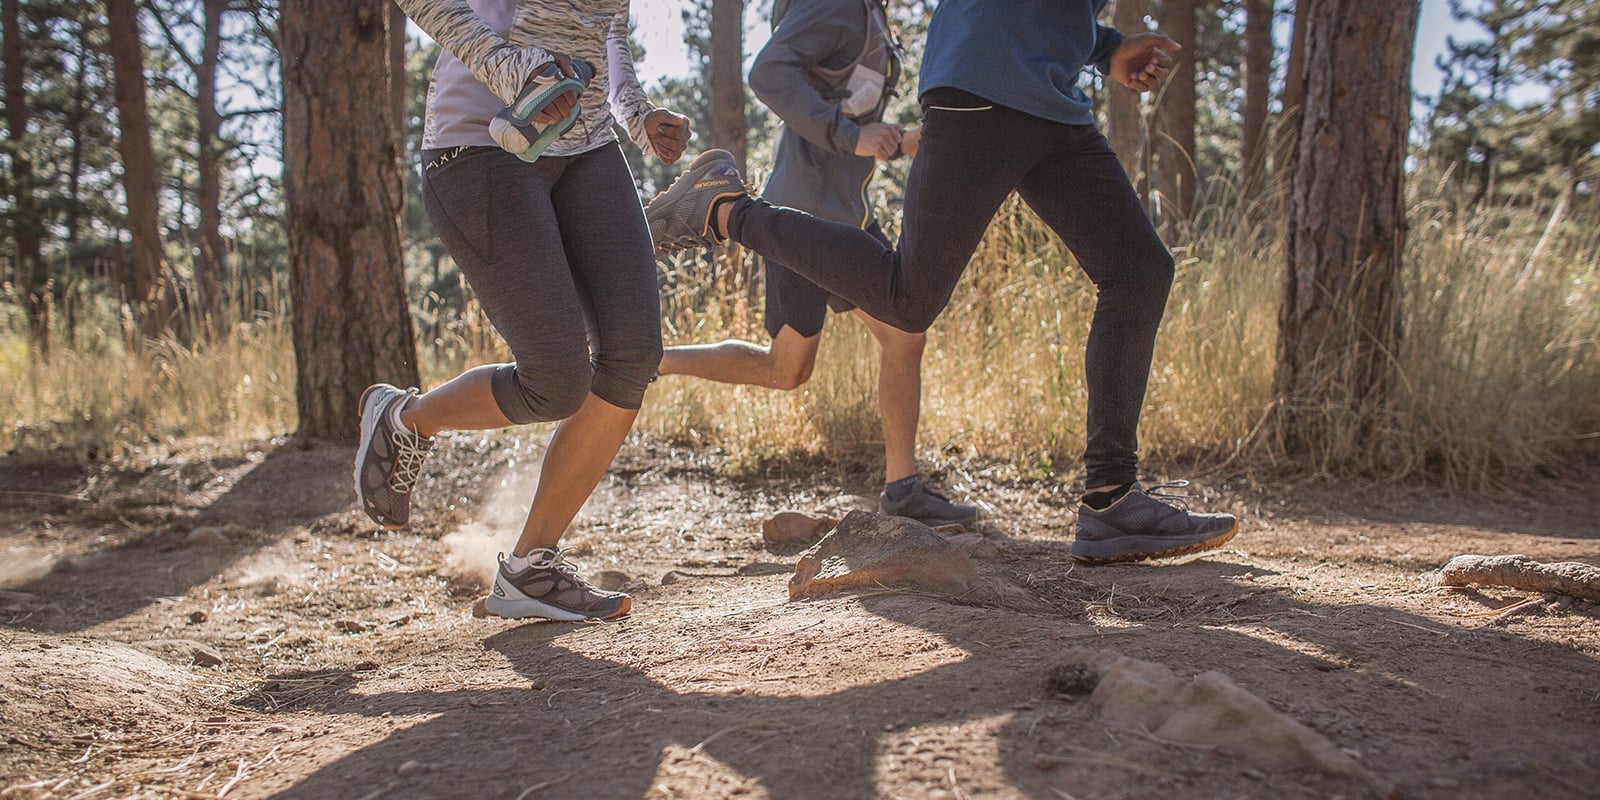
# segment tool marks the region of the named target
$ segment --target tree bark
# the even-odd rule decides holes
[[[729,150],[734,154],[742,175],[746,173],[747,129],[744,88],[742,73],[742,34],[743,0],[711,0],[710,73],[709,87],[712,125],[711,146]]]
[[[123,163],[123,179],[127,212],[126,218],[132,244],[121,273],[122,290],[142,338],[155,338],[167,329],[175,301],[163,267],[163,253],[158,214],[158,180],[151,139],[144,72],[142,39],[135,0],[107,0],[109,47],[113,61],[116,103],[119,121],[119,150]]]
[[[1266,122],[1268,111],[1274,49],[1271,36],[1273,0],[1246,0],[1246,17],[1244,67],[1245,97],[1242,125],[1242,187],[1246,200],[1253,200],[1260,191],[1267,166]]]
[[[1284,415],[1285,442],[1292,452],[1330,454],[1331,441],[1360,444],[1368,439],[1370,417],[1384,402],[1400,332],[1400,275],[1406,229],[1402,169],[1410,111],[1410,76],[1419,0],[1375,4],[1364,0],[1308,0],[1303,12],[1307,27],[1304,100],[1285,242],[1286,265],[1279,319],[1275,397]]]
[[[4,66],[4,90],[9,143],[12,149],[13,234],[16,250],[14,266],[19,284],[23,291],[29,328],[36,354],[46,358],[50,351],[50,307],[47,277],[41,255],[41,236],[38,207],[34,195],[32,162],[28,150],[29,109],[25,85],[26,62],[23,53],[23,36],[20,24],[20,0],[0,0],[0,22],[4,27],[0,56]]]
[[[1147,200],[1149,187],[1146,169],[1146,143],[1140,93],[1107,79],[1107,115],[1108,139],[1141,197]],[[1144,18],[1148,12],[1148,0],[1119,0],[1114,7],[1113,27],[1126,34],[1146,31]]]
[[[196,71],[198,211],[199,215],[199,251],[194,271],[203,329],[215,337],[225,337],[229,328],[223,319],[223,295],[225,247],[221,235],[221,168],[222,150],[220,138],[221,116],[217,106],[216,81],[220,48],[222,15],[226,9],[226,0],[204,0],[204,20],[202,50]]]
[[[1155,106],[1159,133],[1155,145],[1155,182],[1160,196],[1158,220],[1166,236],[1176,235],[1178,224],[1191,219],[1197,191],[1197,175],[1194,167],[1196,110],[1196,0],[1163,0],[1159,30],[1183,46],[1177,57],[1175,67],[1158,95]]]
[[[1306,24],[1305,3],[1300,1],[1295,7],[1292,33],[1284,87],[1281,98],[1282,109],[1274,143],[1278,194],[1286,206],[1295,170],[1295,156],[1301,116],[1301,107],[1304,94]]]
[[[293,336],[297,363],[299,432],[303,438],[349,440],[357,437],[357,400],[364,387],[381,380],[405,386],[418,384],[416,351],[403,274],[400,223],[402,184],[398,167],[401,147],[389,87],[388,13],[385,0],[349,0],[337,4],[314,0],[283,0],[281,21],[284,104],[284,152]]]

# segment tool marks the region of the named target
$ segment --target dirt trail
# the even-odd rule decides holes
[[[1069,559],[1070,486],[1020,481],[1003,467],[945,473],[947,487],[989,504],[982,528],[1000,552],[979,569],[1028,591],[1036,611],[894,590],[790,604],[785,585],[795,557],[761,549],[760,520],[782,509],[839,511],[868,502],[831,472],[733,480],[717,457],[636,441],[568,538],[584,568],[632,588],[636,613],[619,623],[582,625],[472,620],[467,614],[479,578],[518,524],[535,475],[538,449],[515,438],[457,437],[427,468],[413,531],[376,534],[351,506],[347,449],[270,446],[238,453],[172,452],[145,469],[89,470],[55,463],[0,462],[0,797],[450,798],[753,798],[1520,797],[1535,793],[1587,796],[1600,781],[1592,740],[1600,722],[1600,613],[1593,604],[1491,624],[1492,612],[1523,595],[1435,589],[1429,575],[1453,555],[1515,553],[1600,564],[1600,501],[1585,491],[1494,501],[1419,492],[1379,497],[1303,489],[1278,495],[1219,483],[1201,488],[1247,515],[1241,535],[1223,552],[1162,567],[1079,567]],[[1050,664],[1067,649],[1088,647],[1165,665],[1183,677],[1214,669],[1355,756],[1376,783],[1258,767],[1249,760],[1104,723],[1084,700],[1049,689]],[[191,665],[196,652],[218,657],[220,666]]]

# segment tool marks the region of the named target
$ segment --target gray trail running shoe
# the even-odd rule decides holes
[[[353,476],[357,494],[364,512],[385,529],[400,529],[409,521],[411,493],[426,457],[435,442],[395,425],[392,420],[395,406],[418,392],[403,390],[388,384],[375,384],[364,391],[360,399],[361,437],[357,452]]]
[[[1174,481],[1146,489],[1138,482],[1106,510],[1098,511],[1080,503],[1075,539],[1071,547],[1071,555],[1078,560],[1091,563],[1109,563],[1168,557],[1217,548],[1235,536],[1239,524],[1233,515],[1222,513],[1198,513],[1188,511],[1186,497],[1165,491],[1186,486],[1188,481]]]
[[[909,494],[898,500],[891,499],[886,493],[879,493],[880,509],[884,514],[912,519],[930,527],[938,527],[946,525],[969,525],[977,520],[978,510],[975,506],[957,504],[940,494],[927,488],[919,479]]]
[[[664,191],[651,200],[645,208],[650,231],[658,253],[714,246],[723,240],[714,230],[712,215],[717,200],[748,194],[732,154],[725,150],[713,149],[704,152]]]
[[[609,619],[627,614],[631,609],[631,597],[624,593],[598,589],[578,574],[576,567],[566,558],[564,550],[546,548],[529,553],[538,559],[520,572],[511,572],[504,556],[500,556],[496,580],[491,593],[476,604],[473,613],[477,617],[494,616],[506,618],[541,618],[560,621],[579,621],[593,619]]]

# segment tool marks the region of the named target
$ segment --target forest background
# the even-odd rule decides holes
[[[1152,381],[1142,437],[1155,469],[1207,463],[1259,474],[1301,473],[1426,481],[1471,490],[1585,473],[1600,427],[1600,9],[1582,0],[1449,0],[1450,36],[1427,30],[1392,47],[1399,83],[1415,72],[1437,79],[1403,95],[1396,203],[1362,201],[1391,190],[1351,172],[1356,203],[1394,255],[1392,275],[1357,258],[1330,281],[1355,289],[1322,297],[1356,332],[1349,360],[1318,362],[1318,380],[1296,379],[1295,280],[1317,256],[1295,249],[1309,218],[1338,215],[1295,178],[1301,99],[1319,31],[1307,4],[1246,0],[1119,0],[1106,15],[1122,29],[1159,29],[1186,44],[1185,66],[1163,92],[1142,99],[1085,73],[1105,127],[1178,257],[1179,269]],[[0,156],[0,453],[67,453],[80,460],[115,459],[182,438],[258,441],[296,432],[321,438],[349,436],[356,385],[314,405],[292,323],[298,310],[333,301],[358,309],[392,304],[400,289],[362,301],[305,295],[317,287],[293,276],[295,215],[286,202],[286,87],[298,80],[281,61],[290,6],[267,0],[3,0],[6,141]],[[930,333],[921,446],[930,454],[1007,461],[1040,478],[1076,470],[1083,432],[1083,349],[1094,293],[1059,243],[1014,199],[996,220],[948,311]],[[646,435],[720,450],[751,470],[819,457],[866,464],[880,451],[870,339],[853,321],[835,320],[814,379],[802,392],[781,393],[669,380],[653,389],[639,428]],[[403,181],[396,263],[414,355],[400,355],[425,387],[473,363],[507,358],[422,212],[415,167],[427,78],[438,49],[386,5],[388,69]],[[758,43],[771,3],[698,0],[683,4],[680,27],[641,30],[640,66],[687,63],[686,71],[646,79],[654,101],[693,117],[700,147],[733,147],[760,181],[777,125],[736,77]],[[760,337],[762,289],[752,256],[730,252],[660,263],[667,343]],[[915,66],[933,2],[890,2],[912,64],[889,118],[915,125]],[[871,191],[893,236],[906,161],[888,163]],[[678,170],[631,154],[642,197],[662,188]],[[133,83],[143,85],[143,115],[131,114]],[[1423,25],[1446,16],[1428,0]],[[370,92],[351,68],[349,93]]]

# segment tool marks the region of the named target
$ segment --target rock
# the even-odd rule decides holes
[[[335,627],[342,631],[349,633],[357,633],[369,630],[371,626],[358,620],[348,619],[341,619],[334,623]]]
[[[946,537],[952,544],[963,549],[971,559],[991,559],[999,557],[1000,551],[994,544],[986,539],[981,533],[971,532],[964,532]],[[944,533],[945,526],[936,530]]]
[[[819,542],[802,554],[789,585],[791,600],[821,596],[857,588],[889,587],[919,589],[942,593],[961,594],[970,590],[977,579],[976,571],[966,552],[926,526],[908,519],[854,510]]]
[[[165,655],[170,658],[185,659],[188,663],[205,667],[217,667],[225,663],[224,657],[216,650],[200,642],[188,639],[169,639],[167,640],[153,640],[141,643],[137,646]]]
[[[189,614],[187,618],[190,624],[197,624],[206,622],[209,619],[207,613],[203,611],[197,610]]]
[[[594,585],[603,590],[610,591],[619,591],[634,581],[632,577],[624,572],[613,570],[603,570],[594,574],[593,581]]]
[[[777,514],[763,522],[762,529],[763,539],[768,547],[778,549],[802,549],[815,543],[837,524],[837,520],[793,511],[784,511]]]
[[[1057,758],[1048,754],[1036,754],[1032,761],[1032,765],[1037,769],[1044,771],[1054,770],[1060,765],[1061,761]]]
[[[192,531],[184,538],[183,543],[188,546],[194,547],[205,546],[225,546],[230,544],[230,538],[218,527],[201,527]]]
[[[675,570],[669,570],[661,576],[660,583],[663,586],[670,585],[682,580],[683,576]]]
[[[1071,649],[1053,663],[1045,686],[1052,691],[1064,686],[1079,691],[1093,681],[1089,700],[1098,710],[1101,720],[1111,726],[1152,731],[1156,737],[1180,743],[1209,746],[1270,770],[1304,769],[1365,782],[1381,795],[1388,793],[1385,785],[1320,734],[1275,709],[1222,674],[1211,670],[1186,680],[1164,665],[1127,658],[1111,652]]]
[[[737,575],[746,577],[755,576],[766,576],[793,572],[793,566],[788,564],[769,562],[753,562],[742,566],[735,571]]]
[[[429,771],[429,766],[420,762],[413,760],[408,760],[401,764],[397,770],[397,775],[401,777],[405,777]]]

